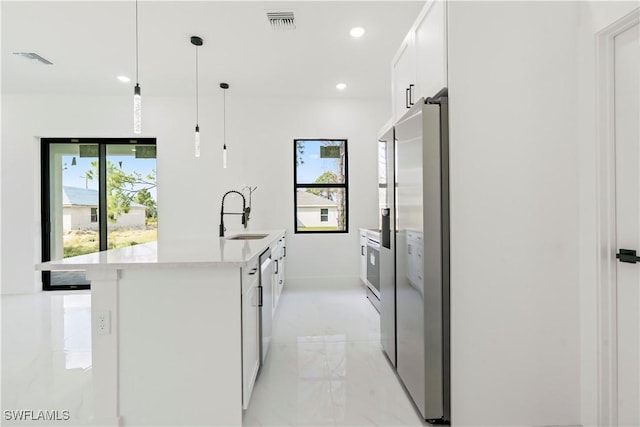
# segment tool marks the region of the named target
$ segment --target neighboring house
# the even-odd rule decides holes
[[[297,191],[297,219],[298,227],[337,227],[337,202],[331,200],[305,191]]]
[[[98,190],[63,186],[63,230],[66,231],[82,229],[99,229],[98,210]],[[128,213],[118,216],[115,222],[109,222],[109,228],[138,227],[145,227],[146,207],[140,204],[132,202]]]

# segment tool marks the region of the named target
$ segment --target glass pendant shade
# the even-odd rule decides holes
[[[134,101],[133,105],[134,119],[134,134],[141,134],[141,93],[139,84],[136,84],[134,91]]]
[[[229,87],[229,84],[223,82],[219,85],[223,92],[223,151],[222,155],[223,167],[225,170],[227,167],[227,156],[226,133],[226,91]]]
[[[195,136],[194,140],[195,144],[195,157],[200,157],[200,134],[199,127],[200,126],[196,125],[195,130]]]
[[[195,157],[198,158],[200,157],[200,140],[199,117],[199,110],[198,87],[198,47],[203,45],[203,39],[197,36],[191,36],[190,39],[191,44],[195,47],[195,98],[196,120],[195,133],[194,137],[195,151]]]
[[[227,167],[227,149],[226,144],[224,144],[223,149],[223,168],[226,169]]]

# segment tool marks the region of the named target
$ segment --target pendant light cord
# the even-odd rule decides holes
[[[199,80],[198,75],[198,48],[196,45],[195,50],[196,74],[196,126],[198,126],[199,118],[199,99],[198,95],[199,91],[199,87],[198,80]]]
[[[138,38],[138,0],[136,0],[135,3],[135,16],[136,20],[135,24],[136,42],[136,84],[140,83],[139,82],[138,75],[138,55],[139,57],[138,50],[138,43],[139,45]]]
[[[223,90],[223,142],[226,148],[226,90],[227,89]]]

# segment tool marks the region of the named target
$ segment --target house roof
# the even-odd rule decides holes
[[[333,207],[338,206],[336,202],[326,198],[304,191],[297,191],[297,206],[324,206]]]
[[[63,186],[63,206],[81,206],[98,207],[98,190],[80,188],[76,187]],[[130,207],[135,208],[146,208],[145,206],[131,201]]]

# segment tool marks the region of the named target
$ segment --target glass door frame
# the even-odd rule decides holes
[[[41,236],[42,248],[41,252],[42,262],[51,261],[51,207],[50,186],[51,182],[50,155],[50,145],[60,144],[98,145],[98,197],[99,251],[107,251],[107,223],[108,219],[105,211],[107,204],[107,145],[156,145],[156,138],[41,138]],[[90,285],[86,284],[68,285],[51,285],[51,271],[42,271],[42,277],[43,291],[54,290],[90,289]]]

